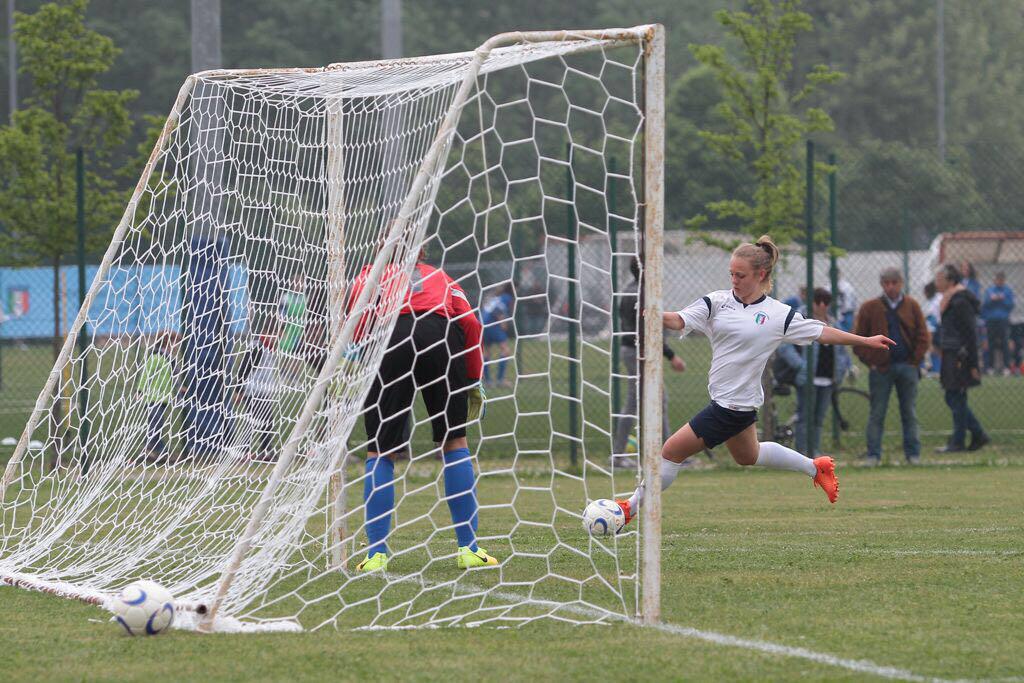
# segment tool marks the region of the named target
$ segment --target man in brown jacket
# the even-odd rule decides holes
[[[896,345],[887,351],[857,347],[853,351],[869,368],[870,415],[867,427],[867,456],[869,464],[877,464],[881,461],[884,421],[892,388],[896,386],[902,425],[904,454],[909,464],[919,463],[920,449],[916,411],[916,401],[920,365],[930,346],[930,335],[920,306],[916,300],[902,291],[904,283],[901,271],[896,268],[885,268],[880,274],[883,296],[866,301],[860,308],[856,317],[855,334],[868,336],[883,334],[896,341]]]

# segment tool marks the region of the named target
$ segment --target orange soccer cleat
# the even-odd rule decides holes
[[[620,507],[623,512],[625,519],[624,525],[629,523],[633,516],[631,512],[630,505],[628,500],[618,500],[618,499],[614,501]]]
[[[831,503],[835,503],[838,497],[839,489],[839,484],[835,472],[835,464],[833,459],[828,456],[821,456],[813,460],[817,473],[813,480],[816,487],[821,487],[828,497]]]

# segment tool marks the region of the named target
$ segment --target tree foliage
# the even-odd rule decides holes
[[[731,0],[598,0],[576,4],[529,0],[513,3],[467,3],[463,0],[403,3],[405,54],[433,54],[471,49],[489,36],[509,29],[622,26],[658,21],[666,26],[668,96],[666,141],[667,227],[676,229],[714,200],[735,199],[754,205],[753,147],[742,148],[742,160],[721,155],[698,131],[729,131],[718,105],[730,97],[708,68],[686,46],[716,44],[726,60],[742,73],[753,73],[742,41],[716,19],[715,10],[742,8],[753,17],[762,3]],[[936,2],[932,0],[847,0],[841,3],[804,3],[799,9],[811,17],[814,31],[799,30],[792,51],[792,67],[778,85],[781,99],[800,93],[815,64],[826,64],[849,75],[842,83],[807,96],[797,107],[817,107],[830,113],[836,130],[815,133],[823,148],[839,152],[839,178],[856,170],[846,167],[877,141],[894,145],[894,153],[920,149],[936,153]],[[991,227],[1014,227],[1010,221],[1021,213],[1022,193],[1016,190],[1024,176],[1024,51],[1017,48],[1024,26],[1020,2],[945,2],[947,162],[972,173],[977,192],[994,217]],[[342,7],[332,0],[234,0],[222,4],[224,67],[312,66],[341,61],[374,59],[380,56],[379,0],[353,0]],[[148,114],[164,117],[190,68],[189,3],[137,3],[127,12],[123,0],[90,0],[85,27],[110,37],[125,53],[96,79],[102,88],[138,88],[143,94],[128,105],[134,121]],[[128,169],[144,128],[137,125],[130,142],[112,154],[110,164]],[[750,220],[710,213],[709,227],[739,228]],[[37,87],[27,72],[19,83],[23,104]],[[18,8],[27,13],[38,11],[44,0],[18,0]],[[6,88],[0,88],[0,107],[6,116]],[[7,49],[1,49],[0,64],[6,66]],[[972,216],[966,215],[956,221],[965,226]],[[862,208],[846,206],[852,216]]]
[[[119,51],[109,39],[83,25],[88,0],[63,0],[42,6],[35,14],[16,13],[15,33],[21,56],[20,71],[31,79],[32,89],[11,125],[0,128],[0,223],[5,227],[0,236],[0,246],[9,262],[28,264],[48,263],[53,269],[56,292],[61,261],[76,248],[76,149],[86,150],[86,227],[89,246],[96,250],[106,244],[127,197],[117,182],[111,158],[133,131],[129,107],[137,94],[134,90],[107,90],[97,87],[97,78],[110,68]],[[55,297],[55,327],[60,319]],[[56,326],[54,336],[59,339],[62,331]]]
[[[701,130],[701,136],[719,156],[748,165],[754,178],[753,196],[724,198],[709,202],[706,207],[718,222],[736,219],[744,231],[754,236],[770,232],[778,242],[785,242],[800,231],[803,206],[803,191],[801,167],[797,153],[800,142],[814,132],[832,130],[832,120],[822,108],[807,105],[808,99],[819,87],[839,81],[843,75],[821,63],[803,74],[802,84],[797,89],[787,89],[786,84],[793,72],[793,54],[798,36],[813,29],[810,15],[799,10],[800,0],[752,0],[749,11],[720,11],[715,14],[726,33],[738,43],[738,57],[731,57],[724,46],[716,44],[693,45],[691,50],[698,61],[713,72],[722,89],[723,99],[716,109],[722,124],[720,128]],[[714,225],[706,215],[700,214],[690,222],[695,227]]]

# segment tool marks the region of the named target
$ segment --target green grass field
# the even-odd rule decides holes
[[[662,629],[641,628],[623,623],[576,627],[545,619],[511,630],[491,626],[407,631],[348,631],[345,625],[366,622],[366,610],[346,612],[339,631],[330,625],[308,634],[204,635],[178,631],[156,639],[127,639],[97,608],[11,588],[0,588],[0,678],[7,680],[145,680],[161,675],[184,679],[239,680],[395,678],[425,680],[468,675],[519,679],[640,679],[859,679],[873,677],[1014,680],[1024,677],[1024,529],[1020,491],[1024,482],[1024,445],[1018,413],[1024,378],[987,378],[970,400],[997,443],[976,454],[938,459],[930,448],[943,442],[950,419],[936,382],[924,380],[919,399],[925,466],[861,468],[854,461],[862,449],[864,415],[847,415],[856,425],[838,450],[842,490],[839,504],[831,508],[805,478],[794,474],[739,469],[722,449],[712,464],[685,471],[664,499]],[[542,562],[521,554],[549,551],[557,542],[585,549],[588,543],[576,519],[555,509],[545,489],[554,485],[559,504],[582,507],[583,490],[574,476],[553,477],[549,466],[607,489],[607,477],[582,463],[606,464],[609,397],[593,390],[584,392],[578,466],[569,465],[567,363],[535,342],[524,346],[517,390],[492,391],[480,454],[482,502],[487,505],[481,526],[488,550],[505,559],[503,581],[535,580]],[[48,368],[48,348],[4,349],[3,435],[18,435]],[[680,424],[706,403],[707,343],[689,340],[673,343],[690,365],[687,373],[666,375],[673,423]],[[429,457],[399,504],[399,516],[428,515],[395,533],[394,546],[410,549],[447,516],[427,483],[438,475]],[[445,583],[458,574],[449,562],[431,562],[424,547],[397,557],[388,571]],[[636,593],[628,576],[616,592],[597,588],[584,597],[596,604],[629,609]],[[606,385],[607,359],[599,349],[584,347],[582,379],[594,386]],[[574,553],[557,551],[550,571],[571,579],[593,573],[593,566]],[[886,442],[888,462],[900,463],[898,417],[893,399]],[[473,572],[459,578],[458,590],[472,592],[496,584],[495,572]],[[538,582],[536,597],[571,597],[571,582]],[[344,588],[357,598],[380,592],[386,584],[377,579]],[[313,585],[283,584],[278,590],[336,590],[341,583],[328,577]],[[407,600],[417,591],[408,583],[386,588],[391,605]],[[327,605],[304,612],[303,624],[318,624],[337,610]],[[628,574],[636,562],[628,542],[620,546],[620,566]],[[428,544],[433,555],[452,551],[448,532]],[[322,516],[307,529],[311,538],[323,537]],[[633,481],[623,474],[614,485],[619,492],[631,488]],[[508,537],[516,519],[555,525],[520,526]],[[511,588],[494,597],[488,607],[511,599]],[[425,429],[416,429],[415,445],[425,449]],[[599,574],[613,576],[615,567],[598,562]],[[564,350],[564,341],[550,340],[552,351]],[[428,609],[445,596],[423,598]],[[294,606],[278,603],[282,615]]]
[[[497,389],[490,391],[489,416],[484,433],[506,434],[508,425],[515,424],[515,434],[522,448],[549,448],[561,455],[567,455],[569,440],[560,436],[570,433],[567,346],[565,340],[553,339],[548,342],[533,340],[523,343],[518,357],[523,378],[515,391]],[[19,437],[52,364],[49,345],[5,346],[1,355],[3,384],[0,393],[0,437]],[[1024,422],[1021,407],[1024,403],[1024,377],[985,377],[982,386],[970,391],[970,405],[994,438],[994,445],[981,454],[983,459],[1012,457],[1024,453]],[[711,355],[706,339],[684,339],[669,342],[688,363],[688,370],[680,375],[665,368],[671,425],[682,425],[707,403],[707,375]],[[610,397],[592,388],[606,387],[611,361],[608,353],[583,346],[581,380],[591,384],[582,389],[581,417],[602,430],[609,430]],[[924,457],[929,457],[934,447],[945,443],[951,428],[951,418],[937,379],[925,378],[920,382],[917,409]],[[853,425],[837,445],[833,440],[829,419],[821,447],[841,455],[860,455],[865,449],[866,404],[852,404],[846,416]],[[902,460],[900,422],[895,392],[890,400],[884,443],[884,458],[897,461]],[[590,451],[608,450],[607,441],[593,428],[577,430]],[[866,369],[858,363],[860,374],[847,385],[867,390]],[[793,413],[792,397],[779,399],[780,414],[784,417]],[[416,434],[418,447],[428,448],[429,429]],[[551,416],[523,416],[538,410],[548,410]],[[0,461],[4,460],[10,451],[0,448]],[[116,398],[116,391],[107,391],[108,400]]]
[[[874,677],[877,667],[896,667],[896,677],[1003,679],[1024,675],[1024,554],[1019,490],[1024,484],[1024,466],[999,466],[844,468],[840,503],[831,509],[805,478],[793,474],[720,468],[687,471],[665,498],[664,527],[663,622],[699,631],[676,632],[619,625],[574,627],[544,619],[514,630],[485,627],[393,632],[341,632],[329,628],[305,634],[203,636],[179,631],[153,639],[123,637],[98,608],[11,588],[0,589],[0,670],[5,680],[147,680],[157,677],[216,680],[439,679],[446,677],[486,676],[516,680],[585,679],[862,679]],[[766,642],[810,651],[812,658],[754,650]],[[488,477],[484,498],[504,496],[511,480]],[[716,633],[753,641],[730,646],[708,642]],[[827,664],[814,654],[861,661],[852,668]],[[466,578],[486,584],[485,571]],[[578,532],[567,525],[559,530],[568,537]]]

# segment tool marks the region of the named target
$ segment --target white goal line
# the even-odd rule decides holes
[[[578,605],[558,604],[559,609],[599,620],[620,622],[719,645],[775,655],[802,659],[816,663],[889,679],[918,682],[939,683],[954,683],[953,680],[922,675],[906,669],[883,665],[864,659],[850,659],[801,647],[794,647],[772,642],[746,638],[669,623],[644,624],[620,614]],[[474,594],[484,594],[515,603],[551,605],[510,591],[498,591],[460,582],[456,588]],[[419,576],[399,576],[385,574],[389,581],[417,581],[427,588],[442,584]],[[365,626],[355,630],[387,631],[392,630],[408,630],[407,626]]]

